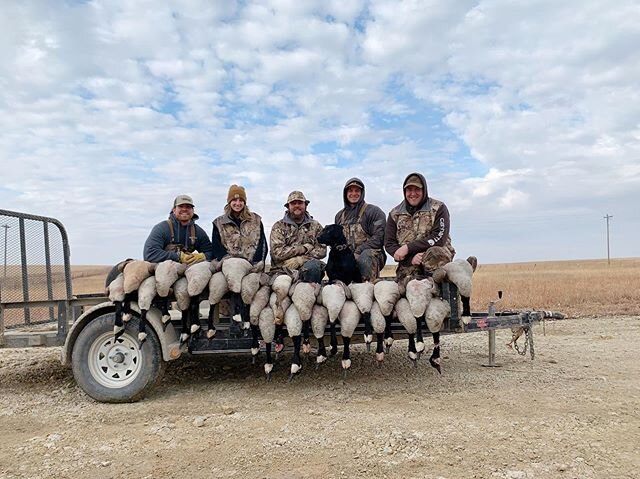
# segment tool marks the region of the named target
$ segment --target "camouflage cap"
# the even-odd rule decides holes
[[[424,185],[419,176],[414,174],[408,177],[405,182],[403,186],[403,190],[409,186],[414,186],[419,188],[424,189]]]
[[[298,200],[299,201],[304,201],[306,205],[310,203],[309,202],[301,191],[293,190],[288,196],[287,201],[284,205],[286,209],[287,208],[290,202]]]
[[[184,195],[179,195],[175,198],[174,203],[174,207],[185,204],[193,206],[195,206],[192,199],[189,195],[183,194]]]

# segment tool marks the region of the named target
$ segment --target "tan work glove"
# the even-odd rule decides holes
[[[192,265],[206,260],[205,253],[195,252],[191,254],[189,260],[188,258],[187,264]]]
[[[307,260],[308,259],[304,256],[296,256],[294,257],[284,261],[283,266],[290,269],[295,270],[299,269]]]
[[[192,255],[191,253],[181,252],[178,253],[179,257],[179,262],[183,264],[190,264],[190,262]]]

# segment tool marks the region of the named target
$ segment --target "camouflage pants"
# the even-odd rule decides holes
[[[408,258],[408,264],[399,264],[396,271],[396,280],[401,280],[409,276],[413,277],[426,276],[431,276],[434,271],[447,263],[452,261],[455,251],[451,252],[448,248],[436,246],[433,246],[426,251],[423,257],[420,265],[412,265],[410,262],[410,258]]]
[[[356,259],[363,281],[372,281],[378,278],[380,272],[386,261],[386,256],[382,250],[365,249]]]

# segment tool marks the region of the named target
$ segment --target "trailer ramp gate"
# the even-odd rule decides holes
[[[5,332],[50,323],[58,323],[57,337],[63,341],[70,319],[70,301],[72,297],[72,290],[69,243],[66,231],[61,223],[57,219],[4,210],[0,210],[0,291],[0,346],[5,345]]]

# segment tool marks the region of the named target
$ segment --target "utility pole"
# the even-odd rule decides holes
[[[7,236],[8,230],[11,226],[8,224],[3,224],[2,226],[4,229],[4,264],[3,281],[7,282],[6,281],[7,273]]]
[[[606,214],[603,218],[607,219],[606,220],[607,238],[607,253],[608,265],[610,265],[610,249],[609,230],[609,220],[613,218],[613,216]]]

